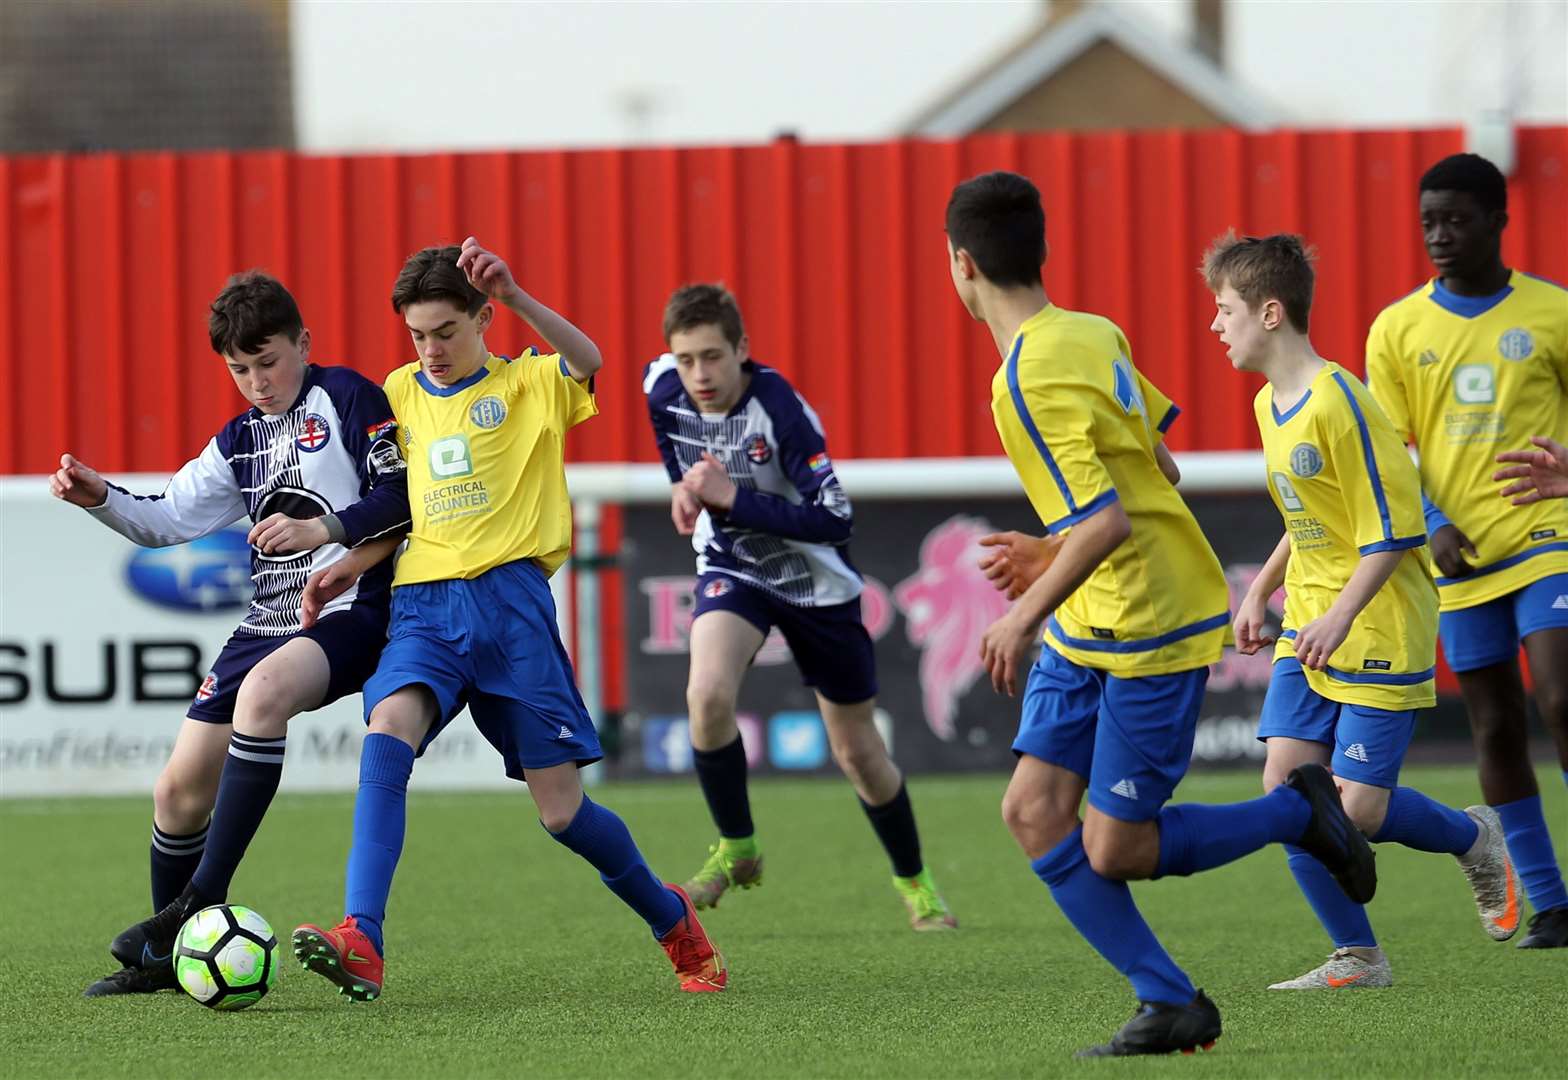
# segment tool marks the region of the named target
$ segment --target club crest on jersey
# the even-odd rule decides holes
[[[767,442],[764,436],[758,434],[750,437],[745,444],[745,451],[747,456],[754,464],[761,465],[768,463],[773,455],[772,449]]]
[[[1311,478],[1321,472],[1324,463],[1320,453],[1316,447],[1309,443],[1304,442],[1297,445],[1291,452],[1290,459],[1291,469],[1299,478]]]
[[[1497,347],[1501,356],[1510,361],[1521,361],[1528,358],[1533,352],[1533,338],[1526,329],[1515,327],[1504,332],[1499,339]]]
[[[503,401],[496,396],[488,395],[478,400],[470,407],[469,414],[471,421],[479,428],[489,430],[498,427],[506,418],[507,410]]]
[[[300,430],[295,439],[296,444],[301,450],[312,453],[320,451],[330,442],[330,428],[325,418],[316,413],[307,413],[303,418]]]
[[[732,591],[734,584],[730,578],[721,576],[711,580],[703,586],[703,597],[710,599],[715,599],[723,596]]]
[[[218,678],[215,671],[209,671],[195,694],[195,702],[203,702],[209,700],[217,693],[218,683]]]

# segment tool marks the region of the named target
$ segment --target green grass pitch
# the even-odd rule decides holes
[[[215,1014],[178,994],[84,1001],[80,989],[113,966],[105,948],[112,935],[146,911],[147,799],[18,801],[1,804],[0,1077],[516,1077],[520,1076],[899,1077],[1170,1075],[1213,1077],[1320,1076],[1562,1076],[1568,1056],[1568,952],[1523,952],[1485,938],[1454,860],[1383,845],[1374,921],[1393,960],[1396,987],[1381,992],[1283,993],[1264,988],[1316,965],[1330,948],[1288,875],[1281,851],[1266,851],[1211,874],[1134,886],[1142,908],[1170,950],[1223,1009],[1226,1033],[1212,1054],[1130,1062],[1074,1062],[1072,1051],[1107,1037],[1133,1010],[1129,989],[1070,929],[1009,839],[998,815],[1002,776],[911,780],[928,859],[963,926],[956,934],[910,933],[873,835],[844,782],[757,782],[753,801],[769,868],[763,888],[730,896],[705,921],[731,963],[731,989],[724,995],[680,995],[661,950],[588,868],[542,833],[524,793],[412,793],[408,841],[391,902],[386,994],[373,1005],[352,1005],[285,955],[281,982],[259,1006],[239,1014]],[[231,899],[263,912],[283,939],[297,922],[338,919],[353,800],[348,795],[280,797],[238,877]],[[604,785],[594,796],[624,815],[656,870],[676,880],[698,867],[711,836],[695,783]],[[1477,798],[1468,768],[1411,768],[1406,781],[1454,804]],[[1252,796],[1258,777],[1240,772],[1191,777],[1177,797],[1217,802]],[[1541,784],[1560,849],[1568,834],[1568,794],[1556,772],[1542,771]]]

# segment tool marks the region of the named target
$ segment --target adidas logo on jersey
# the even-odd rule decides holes
[[[1122,797],[1132,800],[1136,800],[1138,796],[1137,790],[1135,784],[1130,780],[1125,778],[1120,780],[1110,788],[1111,792]]]
[[[1364,745],[1358,742],[1350,745],[1344,752],[1345,756],[1350,759],[1366,765],[1369,761],[1369,756]]]
[[[567,739],[573,737],[573,731],[568,727],[562,724],[557,739]]]
[[[1437,364],[1440,362],[1439,358],[1433,350],[1429,349],[1422,352],[1418,359],[1418,366],[1429,366]]]
[[[1568,609],[1568,595],[1558,595],[1554,601],[1552,607],[1558,610]]]

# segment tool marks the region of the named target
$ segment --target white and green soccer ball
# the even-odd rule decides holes
[[[278,943],[272,928],[257,912],[242,906],[225,904],[205,908],[192,915],[179,930],[173,949],[173,964],[178,983],[190,996],[209,1008],[232,1011],[246,1008],[260,1000],[275,983],[278,972]]]

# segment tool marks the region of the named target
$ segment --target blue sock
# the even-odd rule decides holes
[[[225,902],[234,875],[278,789],[284,762],[286,738],[264,739],[233,732],[221,776],[205,852],[190,882],[203,906]]]
[[[1468,814],[1438,803],[1416,790],[1398,786],[1391,793],[1386,816],[1377,833],[1368,838],[1376,843],[1393,842],[1418,850],[1459,855],[1466,853],[1476,841],[1480,827]]]
[[[367,734],[362,747],[359,785],[355,806],[352,844],[348,860],[344,911],[355,918],[360,929],[368,936],[380,955],[384,955],[382,926],[391,885],[405,836],[407,789],[415,757],[414,750],[397,737],[379,733]]]
[[[611,811],[596,804],[585,794],[571,823],[561,832],[550,834],[554,839],[581,856],[599,871],[604,884],[647,922],[656,938],[663,938],[685,916],[685,908],[680,898],[657,878],[648,867],[623,821]]]
[[[182,894],[201,861],[210,826],[210,821],[194,833],[183,835],[164,833],[154,822],[150,851],[150,870],[153,911],[159,912]]]
[[[1523,883],[1532,906],[1537,912],[1568,906],[1568,891],[1565,887],[1545,821],[1540,796],[1536,795],[1494,807],[1502,822],[1508,850]]]
[[[1312,909],[1337,948],[1360,947],[1376,947],[1377,942],[1364,907],[1349,899],[1322,862],[1304,850],[1293,845],[1286,845],[1289,868]]]
[[[1309,803],[1297,790],[1282,784],[1261,798],[1225,805],[1187,804],[1164,807],[1158,818],[1160,851],[1156,877],[1190,874],[1224,865],[1273,843],[1299,840],[1312,815]]]
[[[1187,1005],[1197,995],[1193,984],[1162,947],[1136,907],[1127,884],[1100,876],[1090,865],[1082,843],[1081,825],[1057,846],[1030,864],[1034,872],[1046,884],[1057,904],[1079,933],[1117,970],[1129,979],[1138,1000]]]

